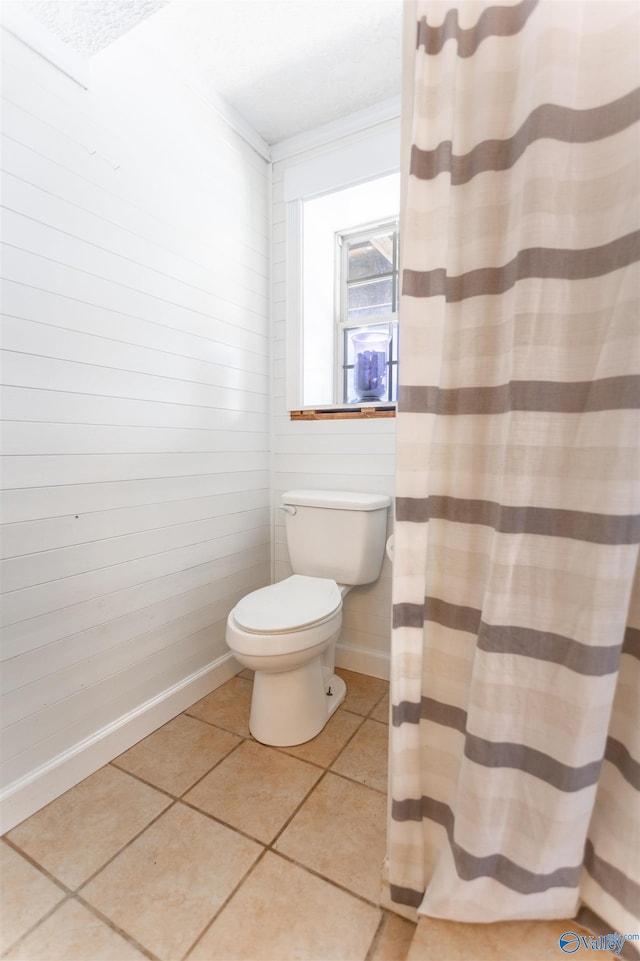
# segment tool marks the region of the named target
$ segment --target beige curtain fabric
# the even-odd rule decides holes
[[[405,4],[406,28],[414,54],[404,62],[411,89],[403,97],[402,299],[392,658],[391,811],[387,868],[393,901],[436,917],[476,922],[525,918],[571,918],[583,904],[621,934],[636,932],[640,892],[638,823],[640,775],[640,584],[637,579],[640,534],[639,105],[639,6],[635,1],[565,2],[546,0],[496,4],[439,0]]]

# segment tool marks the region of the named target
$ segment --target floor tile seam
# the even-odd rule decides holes
[[[247,739],[248,735],[244,733],[241,733],[229,727],[224,727],[220,724],[206,719],[188,712],[192,709],[186,709],[180,716],[186,716],[192,719],[197,720],[209,726],[226,733]]]
[[[113,854],[98,868],[73,890],[76,895],[82,897],[81,893],[93,880],[110,866],[114,861],[137,841],[141,836],[161,819],[166,814],[174,808],[179,801],[178,799],[171,799],[171,803],[151,819],[143,828],[138,831]]]
[[[193,801],[189,801],[184,795],[178,801],[196,812],[252,841],[260,844],[267,850],[272,848],[275,843],[313,793],[329,770],[323,769],[319,777],[308,790],[292,812],[287,818],[270,841],[266,841],[246,832],[227,821],[219,815],[215,815],[205,809],[199,807]]]
[[[61,891],[65,896],[74,894],[75,889],[70,887],[54,875],[43,865],[39,862],[28,852],[24,850],[14,841],[6,835],[2,839],[5,843],[35,869],[62,890]]]
[[[335,756],[326,764],[306,758],[301,758],[294,754],[290,753],[291,748],[301,747],[301,745],[288,745],[274,746],[278,750],[290,756],[320,768],[325,771],[331,770],[331,766],[335,763],[346,747],[361,728],[365,718],[359,715],[356,715],[351,712],[346,712],[352,716],[360,718],[360,723],[348,737],[344,744],[338,750]],[[302,742],[302,744],[307,744],[314,740],[312,737],[308,742]],[[337,710],[342,712],[342,707]],[[336,711],[332,717],[335,717]],[[331,721],[330,717],[327,721]]]
[[[276,848],[270,848],[271,852],[288,862],[303,870],[307,873],[329,884],[333,887],[355,898],[370,907],[383,911],[383,909],[379,901],[375,901],[369,898],[324,874],[320,871],[303,862],[298,860],[285,852]]]
[[[104,915],[93,905],[76,892],[69,890],[62,899],[58,902],[41,917],[26,931],[3,951],[1,957],[4,958],[18,947],[32,935],[47,921],[62,910],[65,905],[71,902],[79,903],[95,917],[128,942],[137,950],[152,961],[161,961],[158,958],[123,929],[119,928],[108,916]]]
[[[334,775],[349,782],[349,783],[358,785],[386,798],[388,795],[388,789],[382,790],[355,778],[332,769],[328,769],[326,773]]]
[[[12,951],[19,946],[21,942],[25,940],[32,934],[46,921],[53,915],[65,904],[75,898],[74,892],[68,891],[60,900],[35,922],[13,942],[5,948],[0,957],[4,958]]]
[[[371,785],[336,770],[334,766],[339,760],[342,755],[351,742],[362,730],[366,721],[370,720],[387,728],[386,722],[381,722],[371,717],[363,718],[362,724],[356,730],[346,743],[338,755],[332,762],[328,770],[336,774],[354,782],[369,787],[373,790],[386,796],[388,792],[388,788],[382,789],[376,788]],[[387,743],[387,747],[385,773],[388,774],[388,770],[389,748]],[[388,732],[387,734],[387,741],[388,743]]]
[[[185,961],[205,936],[228,905],[240,890],[259,864],[263,861],[267,853],[268,849],[264,846],[263,849],[258,855],[255,860],[250,866],[221,904],[182,957],[180,961]]]
[[[376,724],[380,724],[382,726],[387,728],[389,727],[388,722],[379,720],[378,718],[373,717],[373,711],[363,721],[370,721]]]
[[[117,764],[115,760],[113,760],[106,766],[111,766],[115,768],[120,772],[129,776],[140,783],[158,792],[172,801],[179,799],[179,795],[175,795],[166,789],[146,779],[140,775]]]
[[[182,805],[195,813],[203,816],[222,827],[234,832],[242,837],[259,845],[266,850],[270,847],[268,843],[250,834],[225,820],[221,817],[213,814],[204,809],[200,808],[195,804],[182,796],[182,798],[177,799],[177,803]]]
[[[378,925],[363,961],[371,961],[372,958],[382,939],[383,933],[386,928],[388,920],[388,912],[383,908],[381,908],[381,917]]]
[[[308,758],[303,758],[291,751],[292,748],[298,747],[301,745],[291,745],[287,746],[283,745],[279,746],[273,745],[274,748],[287,757],[303,762],[324,771],[328,770],[330,767],[318,761]],[[339,755],[336,755],[329,763],[333,764]],[[302,744],[310,742],[302,742]]]
[[[76,893],[73,898],[86,909],[98,920],[107,926],[132,946],[140,953],[151,961],[162,961],[159,957],[153,953],[150,949],[137,939],[125,929],[121,927],[107,915],[100,911],[96,906],[86,899],[81,894]]]
[[[368,713],[363,713],[342,705],[339,709],[351,715],[360,718],[362,722],[367,719],[369,715]],[[374,707],[372,710],[376,709]]]
[[[331,773],[328,768],[320,768],[316,765],[311,765],[322,772],[310,788],[306,792],[293,810],[287,817],[270,841],[266,841],[247,832],[225,820],[222,816],[213,814],[205,809],[199,807],[195,802],[191,801],[185,796],[191,789],[176,801],[183,804],[196,812],[252,841],[261,844],[266,850],[273,849],[273,846],[317,788],[327,773]],[[294,758],[302,763],[310,763],[298,758]]]
[[[199,777],[180,794],[175,796],[178,801],[184,799],[185,795],[194,789],[219,766],[225,761],[229,759],[242,745],[248,738],[244,736],[235,734],[239,738],[238,742],[235,744],[217,761],[203,774]]]
[[[373,713],[377,710],[384,699],[389,693],[389,682],[385,682],[387,683],[387,688],[373,705],[367,715],[367,718],[375,719],[371,717]],[[379,722],[382,723],[389,723],[387,722]]]
[[[361,730],[367,718],[358,715],[357,716],[361,717],[361,722],[348,738],[338,753],[331,762],[331,763],[327,768],[328,771],[332,771],[332,769],[342,755]]]
[[[319,777],[298,804],[290,815],[281,826],[269,843],[268,848],[275,851],[274,846],[285,831],[302,808],[307,802],[318,787],[324,781],[329,769],[325,769]]]

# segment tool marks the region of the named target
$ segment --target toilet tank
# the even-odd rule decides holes
[[[282,502],[285,511],[287,544],[293,572],[309,576],[331,578],[340,584],[355,585],[370,583],[379,577],[384,555],[387,525],[387,514],[390,498],[385,495],[363,493],[307,490],[294,490],[283,493]]]

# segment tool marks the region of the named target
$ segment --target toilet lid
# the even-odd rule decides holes
[[[314,625],[335,613],[341,606],[341,594],[334,580],[298,575],[293,575],[285,580],[253,592],[242,599],[235,607],[233,615],[237,625],[246,631],[260,633],[285,633]]]

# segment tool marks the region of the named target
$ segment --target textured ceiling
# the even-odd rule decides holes
[[[81,55],[90,56],[100,51],[166,4],[169,0],[62,0],[21,0],[20,7],[36,18],[61,40],[71,46]]]
[[[268,143],[272,144],[400,94],[402,0],[169,0],[23,0],[22,6],[83,55],[95,54],[136,25],[139,37],[148,45],[196,79],[201,89],[215,91],[234,107]]]

